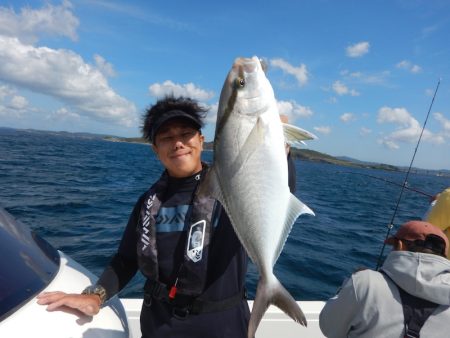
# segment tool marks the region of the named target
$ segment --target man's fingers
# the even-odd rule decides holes
[[[54,301],[50,303],[46,303],[49,304],[46,309],[49,311],[53,311],[65,305],[70,307],[73,308],[70,303],[72,303],[65,298],[61,298],[61,299]]]
[[[38,295],[37,296],[38,299],[41,299],[53,296],[53,295],[62,294],[62,292],[58,291],[54,291],[52,292],[43,292]]]
[[[87,295],[73,294],[67,294],[63,292],[45,292],[37,296],[37,303],[41,305],[47,305],[47,311],[52,311],[59,310],[66,311],[70,308],[80,311],[85,314],[91,316],[96,314],[100,311],[100,306],[98,296]]]
[[[63,292],[55,291],[57,292],[45,292],[38,295],[37,298],[38,299],[37,303],[43,305],[51,303],[60,299],[63,298],[66,294]]]

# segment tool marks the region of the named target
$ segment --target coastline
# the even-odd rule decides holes
[[[291,148],[291,156],[295,159],[307,161],[324,163],[348,167],[370,169],[375,169],[393,172],[406,172],[408,168],[381,163],[374,163],[339,157],[337,157],[309,149],[303,149]],[[147,141],[140,137],[130,138],[111,136],[107,136],[102,139],[112,142],[118,142],[133,143],[149,145]],[[446,177],[450,177],[450,171],[415,168],[413,166],[411,173]],[[205,142],[204,147],[204,151],[213,151],[213,142]]]

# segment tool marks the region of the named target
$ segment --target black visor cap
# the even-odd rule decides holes
[[[180,110],[171,110],[162,115],[160,118],[155,121],[152,127],[151,138],[151,142],[154,143],[156,135],[161,126],[170,120],[175,119],[185,120],[196,129],[200,130],[203,125],[202,121],[197,118],[197,117]]]

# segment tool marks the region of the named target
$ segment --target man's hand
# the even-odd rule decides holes
[[[83,313],[89,316],[92,316],[98,313],[100,309],[101,303],[100,297],[95,294],[88,295],[76,294],[67,294],[63,292],[55,291],[57,292],[44,292],[38,295],[37,298],[38,299],[37,303],[41,305],[47,305],[47,311],[55,311],[64,306],[81,311]]]

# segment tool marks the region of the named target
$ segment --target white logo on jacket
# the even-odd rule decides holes
[[[206,220],[201,220],[191,225],[189,232],[188,239],[187,251],[187,255],[192,261],[196,263],[202,259],[202,254],[204,243],[205,230],[206,224]]]

